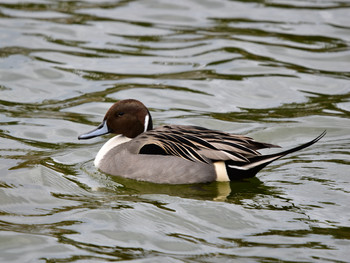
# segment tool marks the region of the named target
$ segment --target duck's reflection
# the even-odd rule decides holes
[[[142,182],[126,178],[107,175],[99,172],[94,174],[95,179],[99,181],[101,186],[99,190],[103,191],[106,190],[111,190],[118,196],[125,198],[128,196],[137,196],[153,194],[157,194],[202,200],[225,201],[225,202],[240,203],[241,200],[247,199],[251,199],[258,195],[271,195],[277,193],[277,189],[273,187],[267,186],[259,179],[255,177],[250,179],[227,182],[215,182],[203,184],[188,184],[182,185],[158,184],[146,182]]]

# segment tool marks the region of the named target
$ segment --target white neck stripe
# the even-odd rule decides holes
[[[144,132],[146,132],[148,127],[149,119],[149,115],[148,113],[145,117],[144,124]]]
[[[106,156],[109,151],[121,144],[127,142],[131,140],[131,139],[126,137],[122,135],[117,135],[108,140],[101,148],[97,154],[95,158],[94,163],[95,167],[99,168],[101,163],[101,160]]]

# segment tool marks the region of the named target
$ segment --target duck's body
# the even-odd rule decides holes
[[[283,152],[269,155],[262,155],[256,150],[279,146],[255,141],[248,137],[241,135],[236,135],[195,126],[168,125],[153,129],[151,115],[145,106],[137,100],[123,100],[114,104],[107,113],[101,125],[95,130],[79,136],[79,139],[87,139],[109,133],[119,134],[108,141],[99,151],[94,162],[96,167],[107,174],[156,183],[180,184],[193,183],[202,183],[214,181],[227,181],[255,176],[263,167],[285,155],[312,145],[323,137],[325,132],[310,142]]]
[[[199,162],[190,161],[176,156],[168,155],[164,155],[142,154],[141,157],[138,151],[141,148],[138,140],[131,140],[112,148],[107,152],[103,152],[100,150],[97,156],[105,156],[100,159],[95,159],[94,165],[104,172],[113,175],[117,175],[128,178],[143,181],[147,181],[159,183],[178,184],[195,183],[215,181],[215,175],[214,166]],[[111,139],[114,143],[118,142],[114,138],[125,140],[123,138],[116,136]]]

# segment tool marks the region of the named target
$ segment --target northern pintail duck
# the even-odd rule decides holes
[[[266,143],[258,142],[251,138],[243,135],[235,135],[224,132],[196,126],[170,125],[153,128],[151,115],[145,105],[137,100],[129,99],[116,102],[107,112],[102,123],[96,129],[78,137],[80,139],[88,139],[110,133],[118,134],[104,144],[97,154],[94,163],[97,168],[107,174],[156,183],[178,184],[201,183],[216,181],[227,181],[255,176],[260,170],[270,163],[286,155],[310,146],[320,140],[325,135],[325,131],[312,141],[282,152],[266,155],[262,155],[256,150],[280,146]]]

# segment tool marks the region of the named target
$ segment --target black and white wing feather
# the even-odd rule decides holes
[[[226,161],[231,160],[236,162],[249,163],[250,158],[261,155],[257,151],[258,149],[274,147],[278,147],[280,146],[258,142],[249,137],[241,135],[235,135],[219,131],[207,129],[195,126],[188,126],[172,125],[170,126],[163,126],[146,132],[138,136],[137,139],[145,141],[142,148],[141,146],[139,153],[144,154],[158,154],[179,156],[179,157],[193,161],[197,161],[205,163],[210,163],[214,161]]]

